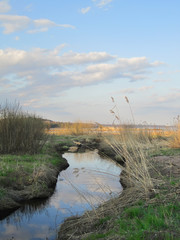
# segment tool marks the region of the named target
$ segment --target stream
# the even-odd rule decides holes
[[[55,240],[61,223],[68,217],[74,215],[81,215],[84,211],[92,209],[107,200],[118,195],[122,190],[119,180],[119,176],[121,171],[120,167],[116,163],[109,159],[100,157],[96,151],[90,151],[83,153],[65,153],[63,156],[68,162],[70,166],[59,174],[55,190],[52,196],[45,200],[35,200],[26,203],[20,208],[4,219],[0,221],[0,240]]]

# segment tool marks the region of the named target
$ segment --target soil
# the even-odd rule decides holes
[[[171,177],[171,176],[176,178],[180,176],[180,156],[178,155],[176,156],[160,156],[154,157],[154,161],[156,162],[158,168],[163,176]]]

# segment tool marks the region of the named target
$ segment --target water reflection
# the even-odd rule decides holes
[[[72,215],[81,214],[86,210],[92,208],[102,202],[117,194],[122,190],[119,182],[120,168],[113,162],[106,159],[102,159],[96,152],[90,152],[86,153],[66,153],[62,156],[67,159],[71,167],[61,172],[59,176],[54,194],[47,200],[39,200],[28,202],[22,207],[20,208],[0,222],[0,240],[7,240],[14,239],[19,240],[23,239],[30,240],[39,240],[43,239],[54,240],[56,237],[56,231],[59,226],[64,220],[66,218]]]

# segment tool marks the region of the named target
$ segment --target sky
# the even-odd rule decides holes
[[[149,1],[139,0],[29,0],[0,0],[0,103],[7,101],[11,103],[15,101],[20,103],[24,110],[38,115],[44,118],[56,121],[71,121],[96,122],[110,124],[114,121],[114,115],[109,111],[113,109],[123,123],[129,123],[133,121],[131,110],[136,124],[160,124],[171,125],[180,112],[180,0],[153,0]],[[126,101],[125,95],[129,100],[129,105]]]

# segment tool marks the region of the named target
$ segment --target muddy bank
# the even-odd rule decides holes
[[[50,163],[43,165],[36,169],[36,173],[27,173],[25,177],[23,170],[21,174],[20,172],[18,176],[20,177],[16,176],[16,181],[12,182],[12,177],[9,181],[9,186],[8,183],[8,179],[3,179],[7,186],[2,188],[2,181],[1,186],[1,192],[3,188],[3,195],[0,199],[0,219],[2,219],[13,211],[18,208],[22,205],[24,201],[35,199],[44,199],[52,195],[53,192],[56,185],[57,179],[59,172],[65,169],[69,166],[68,162],[63,158],[59,155],[59,162],[55,165]],[[33,178],[32,174],[34,174]]]

